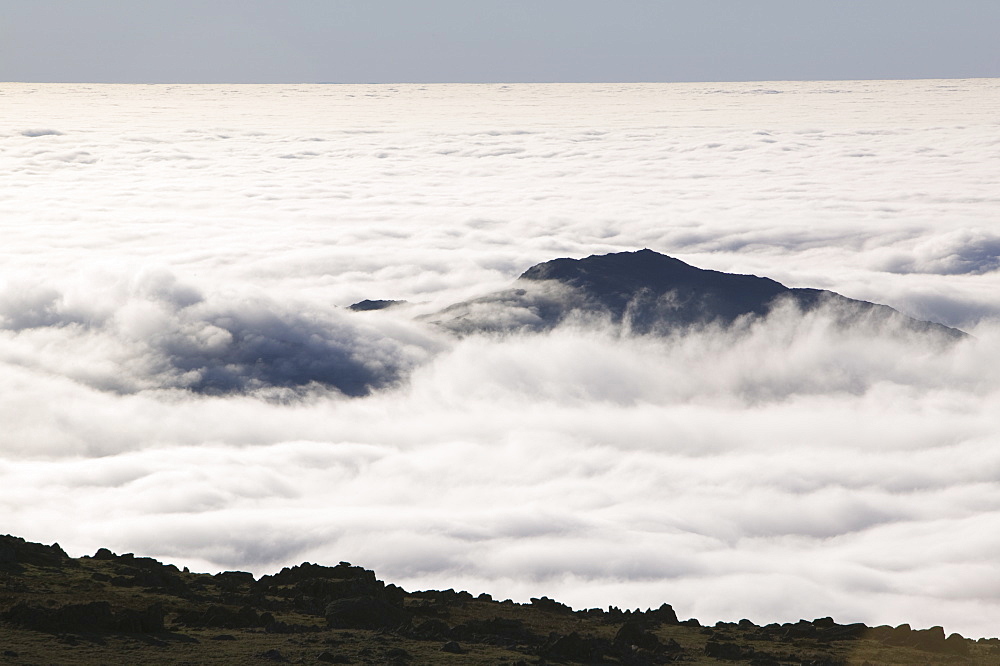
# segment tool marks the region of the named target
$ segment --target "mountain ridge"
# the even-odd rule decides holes
[[[531,266],[517,278],[511,288],[449,306],[425,319],[460,334],[488,331],[545,331],[572,320],[606,321],[631,334],[661,334],[687,327],[713,325],[729,326],[742,318],[764,319],[782,305],[792,305],[804,314],[825,307],[839,325],[849,327],[864,322],[955,339],[965,337],[967,333],[944,325],[911,318],[888,306],[849,298],[832,291],[808,288],[789,288],[770,278],[702,269],[647,248],[638,251],[593,255],[580,259],[558,258]]]
[[[704,626],[697,619],[680,620],[669,603],[645,611],[616,608],[576,610],[542,595],[523,604],[451,589],[410,592],[378,579],[373,571],[342,561],[333,567],[305,562],[259,578],[240,570],[201,575],[154,559],[100,549],[91,557],[70,558],[58,544],[47,546],[8,535],[0,537],[0,663],[151,664],[229,663],[508,664],[512,666],[553,663],[654,665],[667,663],[837,666],[853,664],[987,664],[1000,660],[1000,638],[971,639],[945,632],[941,626],[915,630],[908,625],[870,627],[861,623],[839,624],[829,617],[760,626],[747,619]]]

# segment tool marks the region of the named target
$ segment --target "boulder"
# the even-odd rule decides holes
[[[664,647],[657,636],[646,630],[642,623],[634,621],[624,623],[614,637],[613,644],[618,648],[636,647],[654,652]]]
[[[66,566],[78,566],[77,562],[68,556],[57,543],[48,546],[37,543],[29,542],[22,538],[9,535],[0,535],[0,569],[5,568],[17,570],[19,565],[26,564],[35,566],[59,568]]]
[[[358,598],[339,599],[328,604],[325,610],[325,617],[329,628],[346,629],[389,629],[396,628],[410,621],[410,615],[401,608],[392,605],[381,599],[369,597],[356,597]]]
[[[43,608],[20,602],[0,616],[5,621],[28,629],[52,633],[80,632],[95,633],[155,633],[164,630],[164,610],[160,604],[153,604],[144,610],[124,609],[113,611],[111,605],[105,601],[80,604],[70,604],[56,608]]]
[[[546,643],[539,651],[539,655],[545,659],[573,661],[588,663],[600,663],[604,662],[604,656],[610,646],[604,641],[600,639],[581,637],[576,631],[566,635],[552,635]]]
[[[273,617],[269,613],[259,614],[251,607],[245,606],[235,610],[229,607],[220,605],[213,605],[204,610],[192,610],[179,614],[175,620],[178,624],[194,627],[202,627],[225,628],[229,629],[263,627],[267,626],[269,619],[273,624]]]
[[[705,655],[712,658],[726,660],[736,660],[749,659],[753,653],[753,648],[744,648],[734,643],[713,640],[709,640],[706,644],[704,650]]]
[[[542,610],[564,614],[569,614],[573,613],[573,609],[569,606],[544,596],[537,598],[531,598],[530,602],[533,608],[537,608]]]
[[[645,615],[647,619],[653,622],[669,625],[679,625],[677,616],[671,605],[664,603],[655,610],[647,611]]]

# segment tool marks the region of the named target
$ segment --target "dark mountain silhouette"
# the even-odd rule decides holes
[[[348,306],[348,309],[358,312],[381,310],[399,306],[408,303],[404,300],[379,300],[365,299]]]
[[[103,547],[90,557],[71,558],[56,544],[45,546],[12,536],[0,536],[0,662],[16,664],[192,664],[341,663],[364,664],[626,664],[636,666],[674,663],[799,665],[924,664],[995,664],[1000,657],[1000,639],[973,640],[954,633],[947,635],[941,626],[914,630],[908,625],[871,627],[861,623],[839,624],[829,617],[761,626],[747,619],[705,626],[696,619],[680,620],[669,603],[647,611],[616,608],[577,610],[542,595],[524,604],[456,590],[409,591],[377,579],[375,572],[344,562],[332,567],[305,562],[259,578],[247,572],[196,573],[131,553],[118,555]]]
[[[560,258],[532,266],[519,277],[511,289],[455,304],[427,319],[461,334],[490,331],[543,331],[564,323],[609,323],[630,334],[666,333],[689,326],[730,325],[741,319],[763,317],[786,305],[805,313],[824,307],[840,325],[886,327],[955,338],[964,337],[964,332],[935,323],[915,320],[887,306],[853,299],[825,290],[787,287],[769,278],[701,269],[648,249],[594,256],[581,259]]]

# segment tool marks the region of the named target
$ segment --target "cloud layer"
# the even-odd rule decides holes
[[[461,587],[519,599],[546,594],[577,606],[674,606],[682,616],[767,622],[833,614],[838,620],[939,625],[974,636],[995,633],[1000,515],[1000,409],[997,240],[999,161],[994,80],[617,86],[4,86],[12,120],[0,139],[0,220],[4,233],[0,282],[0,503],[8,531],[83,554],[105,545],[207,570],[239,568],[265,573],[302,561],[355,561],[406,587]],[[542,335],[477,335],[456,339],[420,321],[419,316],[502,287],[539,260],[650,247],[701,267],[770,276],[789,286],[826,288],[965,329],[975,336],[950,345],[900,331],[842,330],[821,309],[803,317],[788,309],[739,328],[647,337],[574,321]],[[364,298],[406,298],[406,308],[354,314],[343,307]]]

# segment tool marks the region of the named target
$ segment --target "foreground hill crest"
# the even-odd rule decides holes
[[[955,634],[946,637],[941,627],[913,631],[908,625],[871,627],[859,623],[842,625],[829,618],[759,626],[748,620],[704,626],[696,619],[680,620],[669,604],[645,611],[615,608],[576,610],[542,595],[525,604],[448,589],[410,592],[378,580],[374,572],[345,562],[332,567],[307,562],[258,579],[248,572],[228,571],[213,575],[192,573],[154,559],[100,549],[91,557],[71,558],[56,544],[47,546],[11,536],[0,536],[0,638],[0,663],[118,663],[127,656],[129,663],[171,664],[190,663],[523,664],[568,663],[597,664],[737,663],[778,665],[903,664],[915,663],[968,664],[998,663],[1000,639],[971,640]]]

